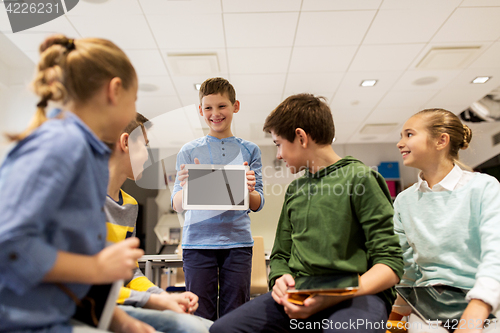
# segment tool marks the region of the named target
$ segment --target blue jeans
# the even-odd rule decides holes
[[[177,313],[173,311],[167,310],[162,311],[158,310],[139,308],[131,306],[120,305],[119,308],[123,310],[132,317],[133,317],[150,325],[158,331],[160,332],[177,333],[207,333],[210,326],[211,326],[212,322],[203,318],[194,315]]]
[[[187,249],[183,250],[183,268],[185,273],[186,289],[196,294],[199,298],[199,307],[195,313],[197,315],[212,320],[216,320],[219,314],[220,317],[235,309],[246,302],[250,300],[250,288],[252,261],[252,247],[241,247],[243,248],[220,249],[213,250],[205,249]],[[219,300],[219,310],[217,313],[217,300]]]
[[[388,318],[385,302],[379,297],[375,295],[360,296],[343,302],[319,312],[304,320],[290,319],[284,311],[283,306],[276,303],[269,292],[254,299],[216,321],[210,328],[210,332],[217,333],[239,333],[244,332],[248,333],[267,332],[295,332],[299,331],[322,332],[385,333],[385,323]]]

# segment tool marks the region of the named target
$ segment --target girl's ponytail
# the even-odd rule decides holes
[[[71,45],[74,50],[74,41],[67,38],[61,35],[57,35],[48,38],[40,45],[40,59],[35,77],[31,84],[32,88],[36,95],[40,96],[40,100],[37,105],[37,110],[26,130],[18,134],[6,134],[11,141],[19,141],[23,139],[47,120],[46,109],[49,101],[65,101],[67,96],[67,92],[64,86],[64,74],[67,54],[72,50],[66,46]]]
[[[88,38],[76,40],[68,38],[62,35],[54,35],[46,39],[40,46],[40,59],[35,78],[32,83],[33,90],[40,98],[35,115],[26,130],[19,134],[6,135],[11,141],[18,141],[23,139],[47,120],[46,108],[50,100],[64,104],[70,101],[79,104],[86,104],[101,87],[115,77],[121,78],[124,89],[130,88],[137,80],[136,72],[125,53],[113,43],[107,40],[96,38]]]

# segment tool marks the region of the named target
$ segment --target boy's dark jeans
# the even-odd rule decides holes
[[[256,298],[216,321],[210,328],[210,332],[217,333],[246,333],[269,332],[325,332],[386,333],[387,310],[383,300],[376,295],[360,296],[340,303],[317,313],[305,320],[290,319],[284,311],[283,306],[276,303],[271,295],[272,291]]]
[[[250,290],[252,259],[252,247],[241,247],[243,248],[219,249],[214,250],[204,249],[183,249],[183,267],[185,274],[186,290],[191,291],[199,297],[199,306],[195,314],[204,318],[215,321],[218,317],[217,312],[217,296],[219,296],[219,318],[235,309],[246,302],[250,299]]]

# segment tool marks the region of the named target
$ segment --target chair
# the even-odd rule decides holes
[[[254,244],[253,248],[252,265],[251,280],[250,293],[251,297],[266,293],[269,291],[268,287],[267,270],[264,249],[264,241],[262,236],[253,236]]]

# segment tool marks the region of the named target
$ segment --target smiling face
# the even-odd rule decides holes
[[[271,133],[273,141],[277,147],[277,153],[276,158],[282,160],[286,163],[286,167],[289,168],[292,174],[295,174],[305,169],[306,167],[306,163],[304,160],[304,156],[302,147],[298,138],[296,136],[294,142],[291,142],[284,138],[276,134],[271,129]]]
[[[233,136],[231,129],[231,125],[233,114],[239,112],[239,101],[237,101],[233,104],[226,95],[216,94],[203,96],[199,110],[200,114],[204,119],[210,129],[208,134],[220,139]]]
[[[424,116],[412,116],[404,125],[401,134],[401,140],[396,144],[403,158],[403,165],[413,167],[423,170],[426,165],[431,165],[436,157],[438,152],[433,145],[431,136],[429,134],[426,128],[426,120]]]

